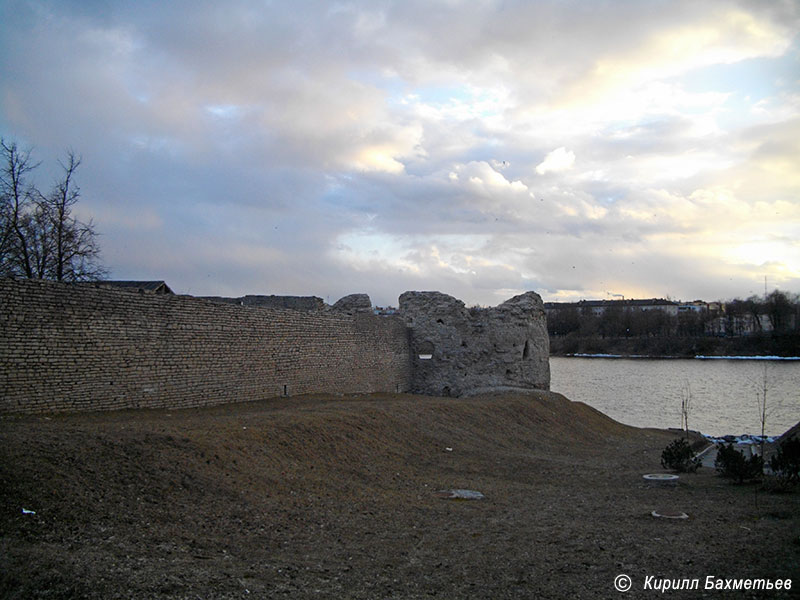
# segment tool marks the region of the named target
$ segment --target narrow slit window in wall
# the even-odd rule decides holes
[[[529,341],[527,340],[526,339],[525,344],[523,349],[522,358],[524,360],[529,358],[530,349],[529,351]]]
[[[434,351],[434,345],[429,341],[425,341],[419,345],[418,350],[418,358],[421,360],[428,360],[432,359]]]

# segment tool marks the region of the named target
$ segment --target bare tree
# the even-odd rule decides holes
[[[681,427],[685,432],[687,443],[689,440],[689,426],[688,422],[692,401],[692,395],[690,385],[687,379],[684,383],[681,390]]]
[[[54,279],[60,281],[94,280],[107,275],[99,261],[100,253],[94,222],[83,223],[73,216],[73,209],[80,197],[80,191],[75,182],[75,174],[82,160],[73,152],[68,151],[66,162],[60,162],[63,174],[46,197],[34,185],[26,183],[26,175],[39,165],[31,163],[30,152],[21,152],[15,143],[6,144],[3,140],[2,188],[0,192],[3,239],[0,249],[0,274],[21,277]]]
[[[15,142],[8,143],[0,138],[0,147],[2,151],[2,172],[0,172],[0,214],[2,234],[0,241],[0,275],[20,275],[31,278],[34,276],[30,258],[27,230],[27,224],[35,189],[26,182],[27,175],[37,167],[38,163],[32,163],[30,151],[21,151]]]
[[[759,414],[760,428],[760,432],[761,436],[759,445],[760,449],[760,454],[763,458],[764,454],[765,434],[766,425],[768,413],[768,394],[769,384],[767,374],[767,364],[765,360],[763,367],[763,376],[760,384],[760,388],[757,397],[757,402]]]
[[[744,304],[749,312],[753,327],[754,332],[761,333],[763,332],[763,325],[761,319],[761,314],[763,314],[763,303],[758,296],[753,295],[744,301]]]
[[[766,299],[764,308],[775,333],[782,333],[791,330],[791,317],[793,312],[793,308],[791,300],[787,294],[775,289]]]
[[[63,170],[62,178],[57,182],[49,196],[40,200],[39,208],[48,227],[48,237],[43,242],[48,244],[51,255],[47,262],[48,268],[47,276],[60,281],[64,280],[99,279],[106,273],[99,263],[99,246],[97,242],[97,234],[91,219],[86,223],[80,222],[72,216],[72,210],[80,197],[80,190],[74,180],[76,172],[82,160],[69,150],[66,163],[60,163]]]

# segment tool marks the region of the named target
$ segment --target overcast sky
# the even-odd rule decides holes
[[[40,186],[47,187],[68,147],[82,155],[80,214],[95,219],[106,265],[115,279],[165,279],[176,292],[198,295],[287,294],[320,296],[330,303],[351,292],[369,293],[375,305],[394,305],[404,290],[440,290],[472,304],[494,305],[522,291],[535,290],[547,301],[638,296],[715,300],[763,293],[765,276],[770,290],[800,291],[800,1],[742,1],[458,1],[271,2],[267,1],[0,1],[0,134],[35,151]]]

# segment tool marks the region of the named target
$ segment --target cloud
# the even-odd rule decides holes
[[[515,290],[538,289],[548,298],[603,297],[606,292],[712,298],[747,294],[755,278],[799,289],[798,226],[800,89],[797,77],[800,10],[795,2],[607,2],[602,4],[550,2],[442,2],[298,2],[289,10],[257,2],[140,4],[11,0],[0,7],[0,133],[35,147],[44,183],[66,147],[83,154],[81,211],[94,216],[113,277],[168,278],[172,287],[194,293],[311,293],[334,298],[355,291],[369,292],[377,303],[391,304],[404,289],[439,289],[482,304],[496,303]]]
[[[544,160],[536,167],[536,172],[541,175],[551,172],[560,172],[572,168],[575,161],[575,154],[571,151],[567,151],[565,147],[560,147],[548,153]]]

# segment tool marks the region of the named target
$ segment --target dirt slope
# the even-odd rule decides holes
[[[800,495],[755,494],[753,487],[733,487],[709,473],[683,477],[680,486],[668,489],[646,486],[641,474],[660,470],[659,455],[673,434],[623,426],[585,405],[548,393],[451,399],[388,395],[340,398],[315,396],[183,411],[141,411],[50,417],[3,417],[0,421],[0,598],[20,598],[566,598],[619,597],[612,584],[619,572],[634,577],[634,590],[627,597],[648,597],[658,593],[640,591],[645,577],[792,577],[800,588]],[[480,501],[442,501],[433,492],[453,488],[479,490],[487,497]],[[675,508],[691,514],[690,520],[665,522],[649,516],[655,508]]]

